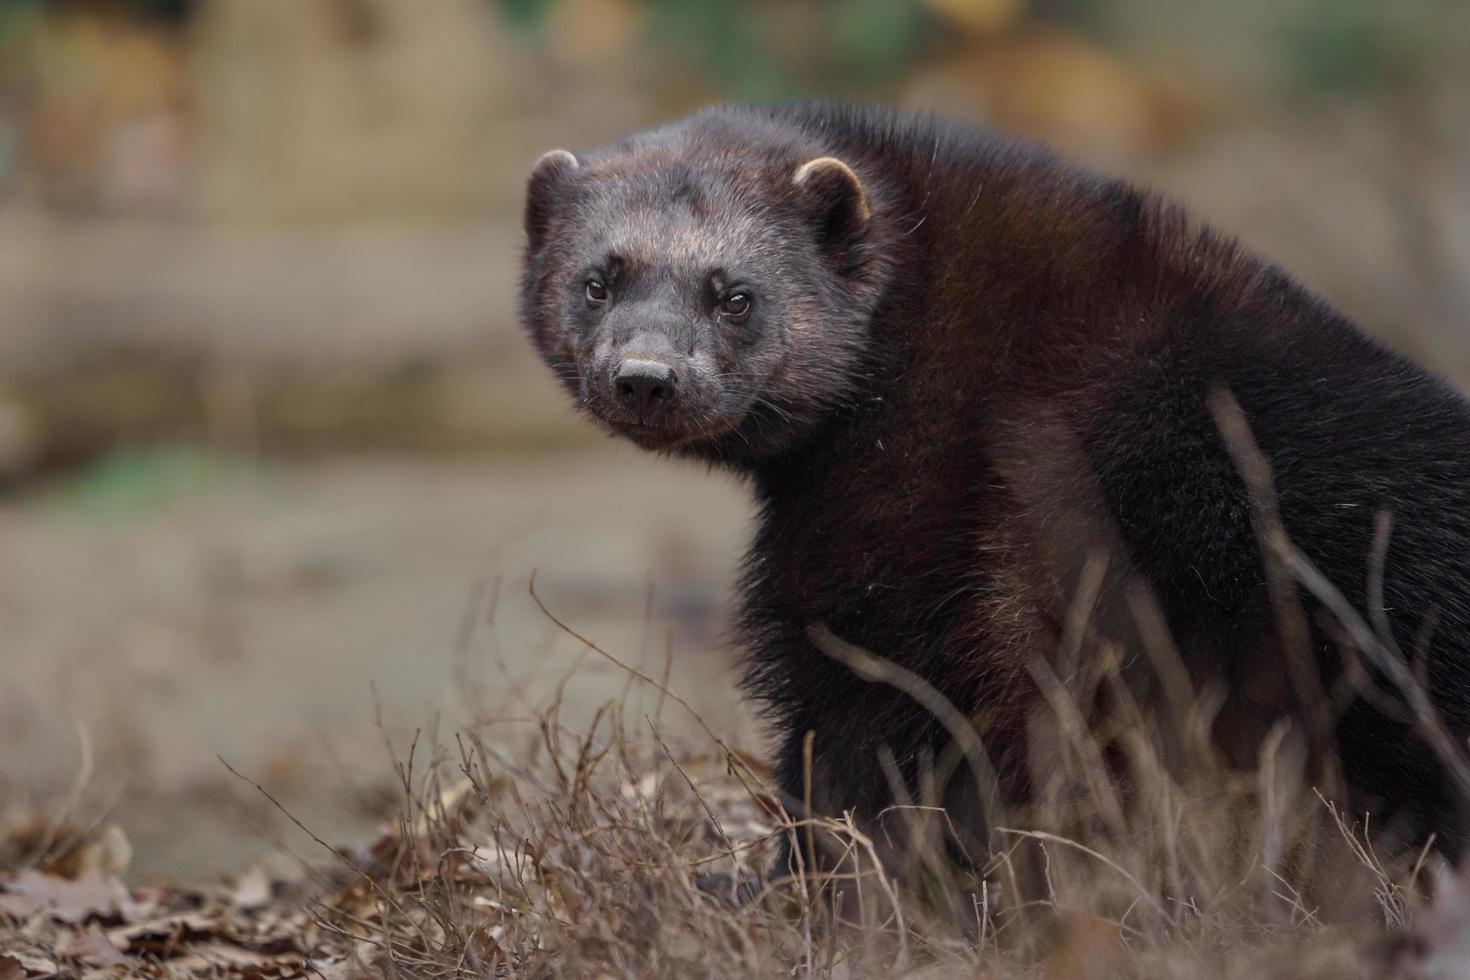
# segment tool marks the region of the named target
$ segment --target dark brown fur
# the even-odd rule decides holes
[[[1470,409],[1446,386],[1372,340],[1276,270],[1152,196],[966,127],[888,111],[814,105],[785,108],[716,108],[533,177],[523,313],[536,344],[594,418],[648,446],[729,466],[751,477],[761,511],[743,582],[749,689],[769,707],[782,735],[777,777],[793,801],[804,795],[803,737],[814,731],[815,805],[869,819],[895,799],[878,758],[888,751],[911,787],[952,738],[907,692],[864,680],[813,647],[808,631],[814,623],[921,676],[977,723],[1009,798],[1027,794],[1026,730],[1041,701],[1033,674],[1040,664],[1066,682],[1096,670],[1103,647],[1138,650],[1140,601],[1162,613],[1194,684],[1225,690],[1219,733],[1234,762],[1249,765],[1268,727],[1287,716],[1313,745],[1316,703],[1295,688],[1257,537],[1257,504],[1218,429],[1211,391],[1231,392],[1275,473],[1281,523],[1300,549],[1365,617],[1376,514],[1395,519],[1384,572],[1389,640],[1411,650],[1431,620],[1427,681],[1451,733],[1463,740],[1470,716]],[[1355,806],[1374,810],[1407,843],[1432,834],[1452,854],[1465,842],[1464,795],[1393,706],[1348,697],[1328,721]],[[603,362],[618,359],[618,331],[636,332],[667,314],[671,324],[695,317],[688,355],[671,353],[682,401],[655,428],[607,406]],[[771,292],[767,316],[732,334],[716,313],[704,327],[695,297],[713,255],[735,240],[762,266],[750,288]],[[653,212],[628,279],[627,307],[588,313],[575,298],[588,261],[632,242],[614,240],[645,207]],[[1341,629],[1304,593],[1312,673],[1324,691],[1343,680]],[[857,221],[856,191],[835,168],[820,196],[790,180],[805,160],[836,156],[856,175],[872,216]],[[958,780],[945,797],[978,841],[976,787]],[[1096,602],[1074,616],[1077,588],[1095,570]],[[754,396],[739,403],[719,386],[739,382]]]

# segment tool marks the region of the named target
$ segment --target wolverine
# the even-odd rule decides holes
[[[1028,749],[1046,688],[1097,675],[1106,650],[1137,674],[1149,623],[1161,626],[1192,695],[1214,692],[1211,736],[1232,766],[1251,767],[1271,732],[1295,733],[1309,758],[1332,757],[1346,805],[1404,847],[1431,841],[1453,860],[1470,832],[1463,748],[1470,729],[1470,405],[1447,384],[1369,336],[1285,274],[1147,191],[1067,165],[1048,152],[951,121],[891,109],[819,104],[714,107],[590,152],[550,151],[536,163],[527,183],[521,317],[532,343],[579,407],[601,427],[646,449],[730,469],[748,479],[758,504],[758,526],[742,571],[740,631],[747,689],[768,711],[777,735],[774,773],[789,806],[871,822],[908,797],[957,749],[977,765],[945,783],[939,798],[972,841],[985,841],[993,803],[1025,799],[1037,777]],[[1169,683],[1139,680],[1162,704]]]

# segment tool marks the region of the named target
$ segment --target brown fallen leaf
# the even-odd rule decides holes
[[[202,958],[214,969],[228,971],[229,975],[238,975],[261,979],[296,976],[308,965],[306,959],[298,954],[266,954],[221,941],[189,944],[188,954]]]
[[[58,963],[50,959],[11,950],[7,953],[0,955],[0,980],[15,980],[21,978],[53,977],[59,974],[60,970]],[[7,961],[19,965],[20,973],[10,973]]]
[[[137,952],[145,949],[151,952],[165,952],[189,938],[214,936],[223,931],[223,926],[216,917],[196,912],[187,912],[159,916],[107,930],[107,938],[116,945],[130,952]]]
[[[380,949],[364,942],[358,942],[346,957],[327,963],[317,962],[312,964],[314,970],[308,975],[325,980],[365,980],[380,973],[382,953]]]
[[[76,924],[93,917],[113,917],[128,914],[135,908],[130,895],[120,881],[97,872],[87,872],[75,880],[64,879],[32,870],[25,870],[10,876],[0,876],[0,911],[23,921],[43,912],[61,923]]]
[[[264,866],[258,863],[252,865],[236,879],[230,899],[232,905],[243,911],[254,911],[265,907],[271,901],[273,893],[271,880]]]
[[[80,960],[89,966],[108,967],[128,964],[130,960],[108,937],[97,924],[93,923],[83,932],[73,934],[62,940],[56,951],[62,957]]]

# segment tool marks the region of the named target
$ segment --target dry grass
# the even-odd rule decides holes
[[[365,963],[389,976],[830,977],[1434,977],[1433,955],[1414,928],[1434,859],[1423,853],[1380,856],[1366,827],[1322,799],[1304,774],[1303,751],[1282,728],[1269,739],[1254,773],[1225,770],[1206,737],[1216,703],[1193,699],[1169,728],[1132,701],[1113,660],[1106,660],[1093,681],[1110,689],[1116,709],[1101,725],[1083,723],[1085,698],[1043,670],[1036,675],[1049,703],[1033,728],[1039,792],[1033,806],[1000,814],[992,852],[969,874],[938,858],[953,831],[942,813],[915,801],[896,808],[885,825],[922,838],[932,850],[919,875],[897,876],[879,860],[885,849],[847,818],[799,818],[782,809],[762,767],[708,729],[704,744],[669,745],[650,718],[629,718],[622,703],[608,704],[582,732],[561,725],[557,702],[547,705],[519,745],[466,732],[436,749],[416,748],[397,764],[407,807],[397,827],[358,865],[359,883],[329,903],[326,918],[357,939]],[[782,838],[820,840],[844,853],[843,874],[825,879],[801,867],[784,882],[766,879]],[[693,714],[679,695],[578,635],[578,639]],[[1126,786],[1101,761],[1120,752],[1129,760]]]
[[[632,713],[627,691],[578,730],[563,724],[557,697],[510,737],[498,723],[492,739],[473,727],[441,742],[425,737],[393,755],[404,806],[395,824],[367,849],[340,852],[317,839],[335,866],[308,861],[313,901],[303,906],[299,890],[246,902],[243,881],[221,896],[134,891],[129,905],[114,878],[43,881],[87,914],[14,913],[36,879],[0,878],[13,911],[0,908],[0,976],[53,976],[45,964],[102,963],[110,975],[251,977],[806,977],[1281,978],[1443,980],[1470,975],[1470,877],[1448,875],[1428,853],[1380,854],[1369,829],[1319,796],[1307,774],[1305,743],[1282,726],[1267,739],[1254,771],[1227,770],[1207,737],[1218,701],[1176,694],[1164,718],[1135,703],[1121,675],[1121,650],[1099,657],[1091,674],[1062,681],[1039,664],[1034,675],[1046,701],[1031,730],[1035,801],[1025,809],[996,807],[990,842],[961,841],[946,814],[924,801],[936,796],[894,783],[898,804],[875,831],[844,816],[804,818],[783,808],[762,765],[707,727],[677,692],[580,636],[547,609],[552,621],[656,694],[651,714]],[[816,645],[872,682],[894,685],[948,718],[955,709],[903,669],[814,629]],[[884,865],[888,831],[919,842],[919,860],[902,869]],[[819,875],[801,864],[802,843],[837,850],[841,874]],[[660,717],[688,711],[705,735],[671,745]],[[784,840],[799,859],[793,875],[777,881],[768,876]],[[944,856],[956,846],[969,849],[976,867],[960,870]],[[107,930],[106,958],[88,952],[100,921]],[[104,910],[149,905],[144,922]],[[1113,708],[1100,720],[1089,714],[1102,691]],[[974,743],[960,764],[981,765],[984,746]]]

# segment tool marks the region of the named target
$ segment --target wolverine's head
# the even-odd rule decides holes
[[[729,459],[760,457],[794,445],[825,412],[849,397],[883,276],[873,231],[875,202],[861,177],[846,162],[778,141],[742,143],[725,120],[720,127],[689,122],[647,133],[582,157],[561,149],[542,155],[529,177],[525,214],[527,248],[521,301],[523,319],[541,354],[593,419],[646,448],[691,451]]]

